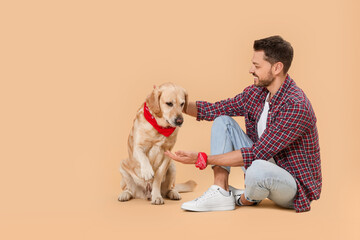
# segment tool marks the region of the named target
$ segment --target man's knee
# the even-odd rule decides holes
[[[213,126],[216,125],[214,126],[219,125],[226,125],[232,121],[233,119],[229,116],[223,115],[221,116],[220,116],[216,118],[215,119],[213,122]]]
[[[256,181],[260,181],[264,179],[267,175],[267,167],[266,167],[269,162],[265,160],[262,160],[258,159],[260,160],[254,160],[251,165],[251,166],[247,168],[246,172],[246,176],[245,180],[247,180],[252,182]]]
[[[268,163],[268,161],[260,159],[256,160],[253,161],[248,169],[248,170],[252,169],[250,170],[254,169],[252,170],[254,171],[264,168]]]
[[[213,121],[212,130],[212,131],[216,131],[220,129],[223,130],[227,129],[230,126],[228,125],[235,126],[237,124],[235,120],[229,116],[223,115],[218,117]]]

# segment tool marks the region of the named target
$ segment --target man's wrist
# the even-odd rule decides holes
[[[202,152],[199,152],[198,154],[197,163],[196,161],[195,166],[201,170],[205,169],[207,166],[207,161],[208,157],[206,153]]]

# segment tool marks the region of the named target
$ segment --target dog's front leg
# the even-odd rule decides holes
[[[134,149],[133,153],[133,157],[140,163],[140,172],[141,176],[140,177],[146,181],[147,181],[151,180],[154,176],[154,172],[149,160],[144,151],[144,149],[139,146],[135,146]]]
[[[154,177],[154,181],[153,182],[151,196],[152,194],[152,204],[159,205],[164,204],[164,201],[161,195],[161,184],[166,173],[170,163],[170,159],[169,158],[164,156],[164,158],[161,164],[157,170]]]

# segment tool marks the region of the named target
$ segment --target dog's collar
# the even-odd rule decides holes
[[[152,114],[150,113],[149,109],[146,105],[146,101],[144,104],[144,116],[147,121],[161,134],[167,137],[168,137],[175,131],[176,127],[165,127],[167,128],[158,125],[156,120]]]

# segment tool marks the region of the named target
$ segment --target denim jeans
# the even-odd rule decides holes
[[[264,199],[268,198],[280,206],[287,208],[293,208],[293,201],[297,191],[297,187],[296,182],[292,175],[284,169],[273,163],[259,159],[253,161],[251,165],[246,171],[244,167],[241,167],[245,174],[245,196],[248,201],[255,202],[259,202]],[[217,155],[240,149],[244,147],[251,147],[253,144],[252,140],[247,136],[234,119],[228,116],[220,116],[214,120],[211,135],[211,155]],[[230,174],[230,167],[220,166],[226,169]]]

